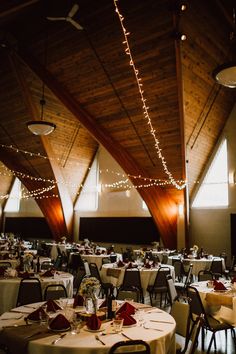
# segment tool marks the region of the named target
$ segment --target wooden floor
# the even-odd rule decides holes
[[[214,349],[214,345],[213,344],[210,353],[227,354],[236,354],[236,349],[234,345],[230,331],[228,331],[226,340],[225,331],[219,331],[216,335],[217,348],[216,352]],[[199,336],[199,344],[197,349],[194,353],[199,354],[206,353],[212,333],[208,331],[205,338],[205,344],[204,351],[202,351],[201,346],[201,333]],[[183,344],[184,342],[182,338],[178,336],[176,336],[176,340],[179,344]],[[160,307],[160,303],[159,299],[153,301],[153,306]],[[167,307],[163,307],[161,308],[165,311],[170,312],[170,307],[168,306]],[[145,296],[145,303],[150,303],[149,296]],[[236,330],[235,328],[235,332],[236,334]]]

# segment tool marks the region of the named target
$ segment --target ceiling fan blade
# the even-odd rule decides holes
[[[80,30],[83,30],[83,28],[80,24],[69,17],[68,19],[67,17],[67,21],[69,22],[75,27]]]
[[[64,17],[46,17],[47,19],[53,21],[62,20],[66,20],[66,18]]]
[[[78,10],[79,9],[79,5],[78,4],[74,4],[68,14],[68,17],[73,17]]]

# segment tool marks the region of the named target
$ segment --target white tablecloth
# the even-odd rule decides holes
[[[9,262],[10,263],[12,268],[16,268],[19,264],[19,262],[20,264],[19,259],[8,259],[4,260],[0,260],[0,264],[1,263]]]
[[[19,286],[21,278],[0,278],[0,313],[10,310],[16,306],[16,303],[18,294]],[[63,284],[67,290],[68,297],[73,297],[73,275],[69,273],[60,272],[56,277],[41,277],[39,278],[41,282],[42,292],[44,295],[44,291],[47,285],[52,284]]]
[[[110,260],[110,255],[100,254],[102,255],[88,255],[82,254],[81,256],[83,260],[85,260],[89,263],[96,263],[98,270],[100,270],[102,266],[102,259],[105,258],[109,258]],[[121,260],[122,257],[121,254],[116,254],[117,256],[117,260]]]
[[[182,259],[183,263],[188,265],[192,264],[193,266],[192,270],[192,274],[197,277],[200,270],[209,270],[211,266],[212,260],[213,259],[200,258],[202,259],[190,258],[188,259]],[[179,258],[175,256],[171,256],[169,257],[168,258],[168,264],[173,264],[173,261]],[[221,258],[222,262],[222,268],[224,271],[225,267],[225,263],[223,258]]]
[[[103,282],[106,282],[111,283],[116,287],[120,286],[123,282],[126,267],[117,268],[119,267],[114,267],[113,264],[105,264],[102,266],[101,273],[101,278]],[[145,296],[148,285],[153,285],[155,280],[156,275],[159,269],[160,268],[153,268],[149,269],[145,268],[141,268],[140,270],[140,274],[141,284],[143,291],[143,293]],[[174,280],[175,274],[174,267],[170,265],[166,265],[162,264],[162,267],[168,267]],[[116,276],[107,274],[107,270],[110,268],[115,270],[114,274],[117,273]],[[129,271],[133,271],[132,269]]]
[[[197,289],[200,295],[202,302],[207,313],[209,313],[218,320],[222,322],[226,322],[236,327],[236,289],[231,289],[231,285],[229,281],[222,280],[225,286],[229,291],[221,292],[214,291],[214,289],[207,286],[207,281],[197,282],[190,284]],[[214,301],[214,296],[216,298]]]
[[[55,345],[51,344],[54,339],[59,337],[57,332],[54,336],[50,336],[40,339],[30,340],[28,347],[28,354],[79,354],[107,354],[111,346],[117,342],[125,340],[125,338],[120,334],[113,334],[100,337],[105,344],[104,346],[95,339],[95,334],[101,334],[99,333],[92,333],[83,329],[77,334],[73,335],[69,332],[64,338]],[[147,311],[143,312],[143,317],[146,327],[151,327],[151,329],[146,329],[138,325],[128,328],[123,328],[123,332],[132,339],[141,339],[147,342],[151,348],[151,354],[175,354],[175,330],[176,324],[174,319],[168,313],[155,308],[150,309],[153,312],[149,312],[150,308]],[[16,323],[21,324],[24,320],[0,320],[0,327]],[[156,320],[165,321],[171,323],[160,323],[150,322],[150,320]],[[107,322],[103,325],[103,329],[111,324]],[[21,306],[20,310],[23,311]]]

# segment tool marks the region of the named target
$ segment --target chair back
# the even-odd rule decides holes
[[[93,277],[97,278],[100,282],[101,284],[101,280],[97,265],[97,264],[92,262],[90,263],[89,264],[89,268],[91,277]]]
[[[73,273],[78,272],[76,271],[80,268],[84,268],[84,263],[81,257],[80,253],[76,252],[77,253],[70,253],[68,264],[68,269]]]
[[[190,316],[193,322],[195,322],[197,318],[202,316],[206,317],[205,314],[205,310],[202,303],[200,296],[196,288],[192,286],[187,286],[187,289],[186,289],[188,301],[190,308]]]
[[[115,263],[117,260],[117,255],[115,254],[110,254],[110,257],[111,263]]]
[[[155,288],[160,287],[166,287],[167,285],[167,276],[170,275],[170,268],[168,267],[160,267],[156,275],[156,276],[153,287]]]
[[[111,259],[106,257],[103,257],[102,260],[102,264],[106,264],[111,263]]]
[[[141,284],[140,273],[138,269],[125,269],[124,279],[123,280],[122,287],[126,288],[131,287],[136,287],[139,289],[141,289]]]
[[[185,288],[191,283],[192,279],[192,272],[193,264],[190,264],[189,266],[188,273],[187,273],[184,285],[184,289]]]
[[[162,262],[160,263],[164,264],[167,264],[168,262],[168,255],[167,254],[163,254],[162,258]]]
[[[140,290],[136,287],[130,287],[126,288],[120,287],[117,293],[116,299],[119,300],[131,299],[136,302],[140,302],[141,298],[140,294]]]
[[[172,261],[173,267],[174,265],[175,275],[176,279],[180,282],[182,280],[183,274],[182,270],[183,268],[182,261],[179,259],[173,259]]]
[[[62,265],[62,255],[58,255],[55,261],[54,266],[55,269],[60,270]]]
[[[44,293],[44,300],[46,301],[50,299],[54,299],[54,300],[62,298],[67,298],[68,296],[67,291],[64,285],[62,284],[50,284],[46,286]]]
[[[166,277],[167,286],[168,290],[169,297],[171,305],[178,299],[178,296],[173,279],[171,275],[169,273]]]
[[[213,275],[211,271],[207,270],[200,270],[198,273],[198,281],[202,281],[213,280]]]
[[[121,341],[114,344],[110,349],[108,353],[109,354],[123,353],[130,354],[150,354],[150,348],[149,344],[142,340],[131,340],[127,341]]]
[[[190,324],[190,316],[189,318],[190,312],[190,307],[188,303],[176,301],[172,304],[170,314],[172,315],[176,322],[176,334],[180,335],[180,336],[185,338],[184,349],[180,352],[185,352],[186,349],[188,345],[189,340]]]
[[[222,276],[223,271],[222,266],[222,259],[217,258],[213,258],[211,264],[210,271],[213,273],[214,277],[219,278],[221,276]]]
[[[38,302],[42,301],[42,293],[41,284],[38,278],[28,278],[26,279],[22,279],[19,286],[17,301],[16,305],[17,307],[31,303]]]
[[[82,282],[82,280],[86,275],[85,269],[80,269],[80,267],[77,271],[77,272],[74,277],[73,286],[73,287],[75,294],[77,294],[79,290],[81,282]]]

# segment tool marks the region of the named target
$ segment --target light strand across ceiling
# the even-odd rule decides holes
[[[153,178],[140,175],[126,174],[122,172],[113,171],[113,170],[107,168],[105,169],[100,169],[99,172],[100,174],[107,173],[116,175],[121,177],[124,178],[128,177],[134,179],[138,179],[151,182],[160,183],[159,185],[170,185],[171,183],[170,181],[165,179]],[[51,161],[55,161],[59,162],[60,158],[49,157],[45,156],[40,153],[31,152],[26,150],[20,149],[11,145],[0,144],[0,147],[10,149],[16,152],[17,153],[22,153],[27,155],[36,157]],[[183,189],[187,184],[188,183],[184,180],[176,180],[177,183],[183,186]],[[71,163],[68,161],[67,165],[72,164],[70,165],[76,166],[76,165],[80,166],[80,163],[72,162]],[[53,182],[53,180],[44,180],[43,178],[43,181],[48,182]],[[35,177],[31,177],[36,180],[38,179]],[[39,181],[42,181],[42,178],[40,178]],[[88,171],[91,169],[89,166]]]
[[[123,24],[124,20],[124,16],[121,13],[119,9],[117,4],[119,0],[113,0],[115,7],[115,12],[117,13],[121,26],[125,40],[122,42],[125,46],[125,54],[129,56],[129,63],[133,70],[135,77],[138,89],[140,96],[143,113],[145,119],[146,119],[150,129],[150,133],[154,140],[154,144],[156,152],[158,157],[161,161],[164,171],[173,186],[178,189],[181,190],[185,188],[187,184],[180,184],[176,181],[171,173],[168,168],[167,163],[160,147],[160,142],[156,134],[156,131],[153,126],[151,118],[149,112],[149,108],[147,104],[147,100],[144,94],[142,79],[140,75],[134,60],[131,50],[128,38],[130,34],[126,29]]]

